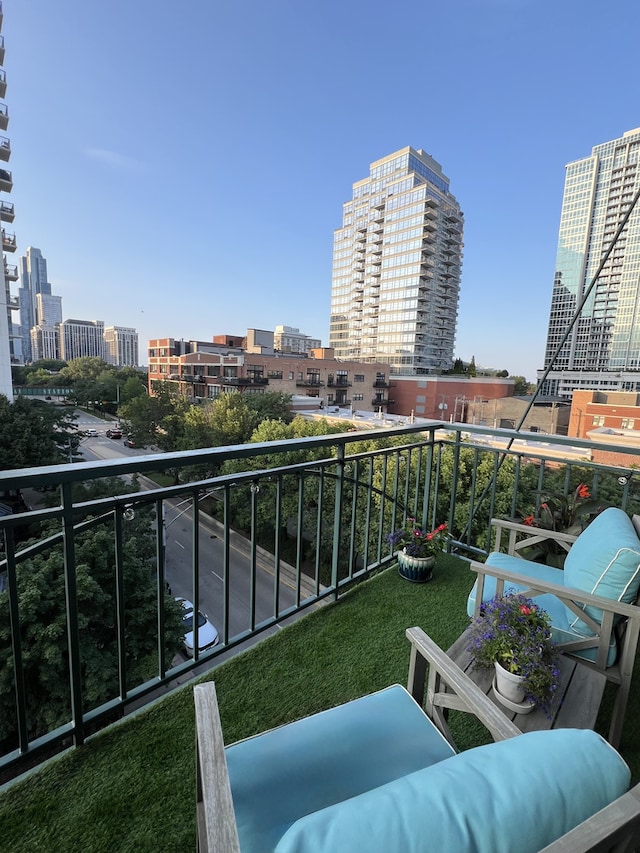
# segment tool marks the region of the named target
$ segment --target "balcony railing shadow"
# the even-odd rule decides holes
[[[214,665],[231,651],[323,603],[341,603],[323,611],[339,613],[352,595],[351,586],[394,563],[385,537],[408,513],[432,525],[445,521],[451,533],[450,551],[466,558],[487,553],[491,516],[517,516],[552,477],[573,486],[577,476],[612,504],[638,512],[631,466],[599,466],[586,460],[587,442],[533,435],[524,440],[508,431],[437,423],[380,431],[221,448],[0,473],[0,489],[52,488],[52,506],[0,518],[5,535],[5,554],[0,569],[5,578],[4,663],[3,692],[12,695],[9,736],[5,727],[2,766],[7,775],[72,744],[82,745],[96,730],[206,666]],[[61,617],[66,630],[63,711],[53,722],[44,715],[36,720],[39,689],[29,665],[25,594],[30,566],[50,556],[65,583]],[[186,661],[174,657],[165,626],[168,511],[173,519],[179,515],[187,537],[183,568],[196,610],[206,595],[211,572],[203,542],[203,530],[213,523],[219,542],[214,620],[222,642]],[[132,664],[128,622],[131,617],[130,551],[134,550],[133,521],[150,531],[154,547],[144,558],[153,588],[153,651],[149,653],[151,673]],[[87,578],[78,562],[89,535],[101,536],[111,573],[112,624],[99,649],[86,626],[90,618],[82,596]],[[464,600],[473,580],[467,569],[454,596],[438,604],[456,630],[448,638],[419,617],[403,614],[400,636],[409,624],[421,624],[445,649],[464,625]],[[90,499],[74,497],[74,485],[114,477],[142,477],[126,492]],[[351,674],[360,693],[376,689],[378,673],[389,677],[382,649],[379,655],[367,655]],[[89,664],[99,668],[105,645],[110,647],[112,667],[106,695],[92,696],[87,688]],[[183,481],[163,488],[143,478],[161,470]],[[369,637],[389,639],[384,616],[367,627]],[[298,708],[299,699],[277,694],[285,715]],[[335,700],[323,694],[322,676],[318,676],[316,697],[320,707]],[[239,702],[246,693],[244,676],[235,689]],[[243,544],[242,567],[234,556],[237,543]],[[233,610],[233,601],[243,597],[242,614]],[[258,703],[261,720],[256,730],[265,728],[261,698]],[[433,595],[439,584],[429,584],[422,595]],[[266,598],[257,593],[266,584]],[[286,654],[274,673],[285,666]]]

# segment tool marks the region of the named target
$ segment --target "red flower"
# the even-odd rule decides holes
[[[522,614],[525,615],[530,615],[533,611],[534,613],[533,608],[525,605],[521,605],[519,609]]]
[[[590,497],[590,493],[586,484],[579,484],[576,490],[576,497],[580,499],[585,499]]]
[[[524,524],[528,526],[535,526],[535,516],[532,514],[522,519]]]

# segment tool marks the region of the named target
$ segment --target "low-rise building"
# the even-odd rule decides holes
[[[333,350],[320,348],[303,355],[271,353],[257,346],[252,353],[240,346],[233,346],[239,339],[224,335],[214,337],[212,342],[188,341],[165,338],[148,341],[149,388],[152,393],[158,382],[167,381],[174,383],[181,393],[193,399],[214,399],[225,393],[263,393],[267,391],[277,391],[296,397],[296,409],[302,408],[300,397],[308,397],[312,408],[323,407],[328,409],[342,407],[374,412],[387,410],[390,400],[389,367],[384,365],[342,361],[335,358]]]

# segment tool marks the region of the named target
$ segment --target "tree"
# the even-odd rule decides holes
[[[68,460],[70,449],[72,453],[77,449],[79,439],[74,422],[74,415],[41,401],[19,397],[11,404],[5,396],[0,395],[0,434],[2,438],[0,445],[0,470],[56,464]]]
[[[525,396],[532,393],[530,389],[532,388],[526,377],[517,375],[519,376],[510,376],[514,381],[514,396]]]
[[[22,636],[22,658],[28,708],[29,735],[38,736],[69,719],[69,679],[63,551],[61,545],[54,545],[46,552],[18,562],[17,569],[18,603]],[[112,515],[102,523],[75,536],[75,564],[84,709],[90,709],[116,696],[118,691],[118,661],[115,586],[115,554]],[[123,535],[125,646],[127,675],[130,686],[135,686],[134,672],[144,679],[157,670],[157,586],[154,574],[155,538],[152,512],[137,508],[135,517],[125,522]],[[0,740],[11,744],[15,737],[16,726],[13,683],[14,672],[11,642],[8,595],[0,595]],[[164,597],[165,651],[169,660],[176,654],[184,634],[181,606],[168,595]],[[135,486],[114,478],[74,487],[76,501],[137,490]],[[42,533],[53,532],[53,526]]]
[[[276,391],[262,394],[250,394],[245,397],[249,410],[254,413],[256,427],[262,422],[266,420],[279,421],[286,424],[290,423],[293,419],[293,415],[290,408],[291,400],[291,395]]]
[[[471,361],[468,367],[467,372],[470,377],[474,377],[477,375],[477,371],[475,361],[475,356],[472,355]]]

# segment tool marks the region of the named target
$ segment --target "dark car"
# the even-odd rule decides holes
[[[124,446],[129,447],[136,447],[135,441],[134,440],[131,436],[127,436],[124,440],[123,442]]]
[[[105,432],[107,437],[113,439],[122,439],[122,431],[119,429],[109,429]]]

